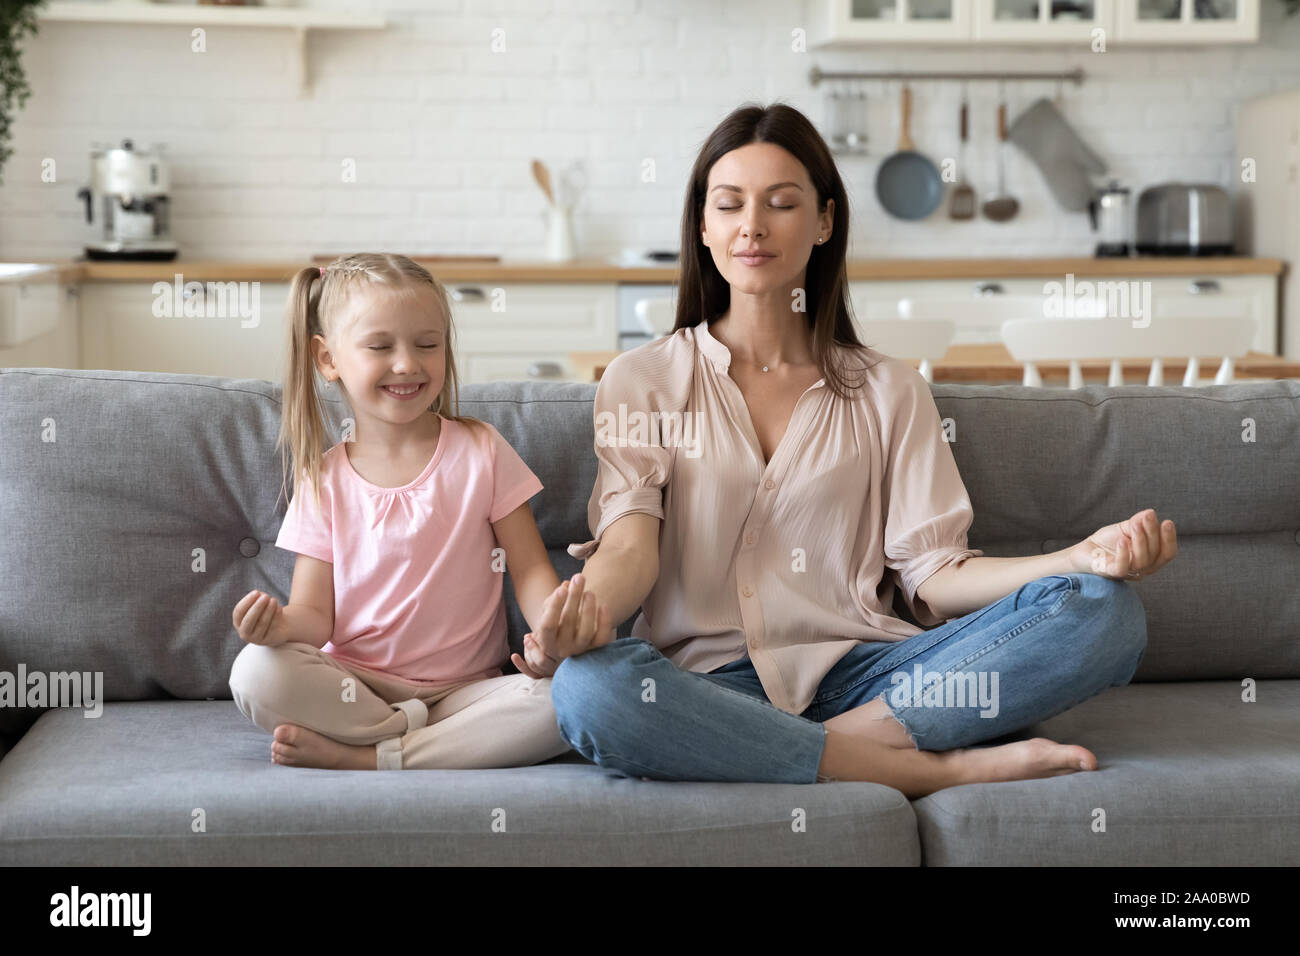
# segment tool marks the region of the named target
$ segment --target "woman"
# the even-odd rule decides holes
[[[911,366],[861,345],[849,315],[845,264],[849,222],[845,191],[826,145],[802,113],[781,104],[736,109],[708,138],[692,170],[683,221],[680,291],[673,334],[618,356],[605,371],[596,396],[598,477],[588,509],[593,540],[569,550],[586,561],[563,603],[529,643],[556,663],[552,691],[561,733],[574,748],[601,765],[646,778],[786,782],[861,780],[888,784],[913,798],[960,783],[1038,778],[1097,768],[1089,750],[1040,738],[975,749],[971,745],[1013,733],[1132,679],[1146,646],[1145,610],[1128,581],[1148,576],[1176,556],[1175,528],[1147,509],[1055,554],[995,559],[966,546],[972,511],[927,385]],[[631,637],[578,647],[563,636],[603,605],[615,624],[642,608]],[[929,631],[898,619],[891,611],[896,582],[913,617]]]

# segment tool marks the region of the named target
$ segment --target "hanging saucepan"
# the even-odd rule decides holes
[[[943,187],[939,171],[928,158],[916,151],[910,135],[910,114],[911,100],[910,87],[903,85],[901,101],[901,127],[898,151],[885,159],[877,170],[876,183],[877,198],[886,211],[897,218],[908,220],[922,219],[934,212],[942,202]]]

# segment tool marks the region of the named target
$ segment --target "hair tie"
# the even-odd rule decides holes
[[[320,277],[323,278],[324,274],[324,270],[325,271],[323,267],[318,267],[318,272]]]

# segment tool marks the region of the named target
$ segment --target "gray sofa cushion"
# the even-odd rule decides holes
[[[1300,680],[1259,681],[1256,703],[1242,703],[1239,681],[1134,684],[1110,690],[1015,737],[1041,736],[1090,748],[1098,758],[1099,770],[1042,780],[971,785],[945,789],[913,802],[920,826],[924,865],[1041,865],[1296,866],[1300,859]],[[1105,833],[1092,830],[1097,808],[1105,811]]]
[[[67,709],[46,712],[0,766],[0,865],[226,865],[629,864],[732,864],[919,865],[920,851],[912,806],[898,791],[874,784],[792,785],[643,782],[606,772],[573,754],[535,767],[487,771],[332,771],[287,767],[269,762],[271,737],[247,721],[232,702],[158,702],[110,703],[96,720]],[[196,807],[203,810],[207,832],[191,832]],[[504,810],[505,832],[493,832],[494,812]],[[803,810],[806,827],[796,832],[794,811]]]
[[[287,504],[280,493],[279,386],[265,381],[103,370],[1,369],[0,428],[6,440],[0,472],[0,667],[12,670],[20,660],[33,670],[102,670],[107,700],[229,698],[228,674],[241,645],[229,619],[236,600],[255,587],[288,599],[294,556],[273,546]],[[1063,547],[1100,526],[1149,505],[1178,522],[1182,540],[1179,561],[1138,588],[1147,607],[1149,643],[1137,680],[1300,676],[1300,494],[1300,381],[1203,387],[1039,389],[1005,386],[934,386],[939,412],[957,424],[954,452],[975,507],[970,543],[992,555],[1026,554]],[[586,539],[585,506],[595,476],[591,407],[594,384],[504,383],[464,388],[463,411],[493,422],[547,486],[532,502],[546,545],[562,572],[576,570],[564,545]],[[36,715],[0,709],[0,732],[15,740]],[[523,621],[510,596],[511,641],[518,649]],[[1256,442],[1241,441],[1242,420],[1255,421]],[[329,404],[335,435],[343,404]],[[57,441],[41,441],[52,421]]]
[[[1053,551],[1071,545],[1100,527],[1150,506],[1179,526],[1178,559],[1155,577],[1135,584],[1148,612],[1148,648],[1136,677],[1138,681],[1253,677],[1300,678],[1300,526],[1300,381],[1288,380],[1193,388],[1144,386],[1060,388],[934,386],[939,413],[956,424],[954,455],[972,500],[975,516],[969,540],[992,557]],[[1248,423],[1253,423],[1253,441],[1242,440]]]

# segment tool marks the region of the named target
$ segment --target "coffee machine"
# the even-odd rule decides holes
[[[173,260],[179,249],[169,236],[169,173],[157,146],[151,151],[137,151],[130,139],[124,139],[120,147],[97,147],[92,151],[90,185],[79,190],[77,196],[85,201],[86,221],[93,224],[95,207],[100,208],[102,224],[100,239],[85,246],[86,258],[101,260]]]

